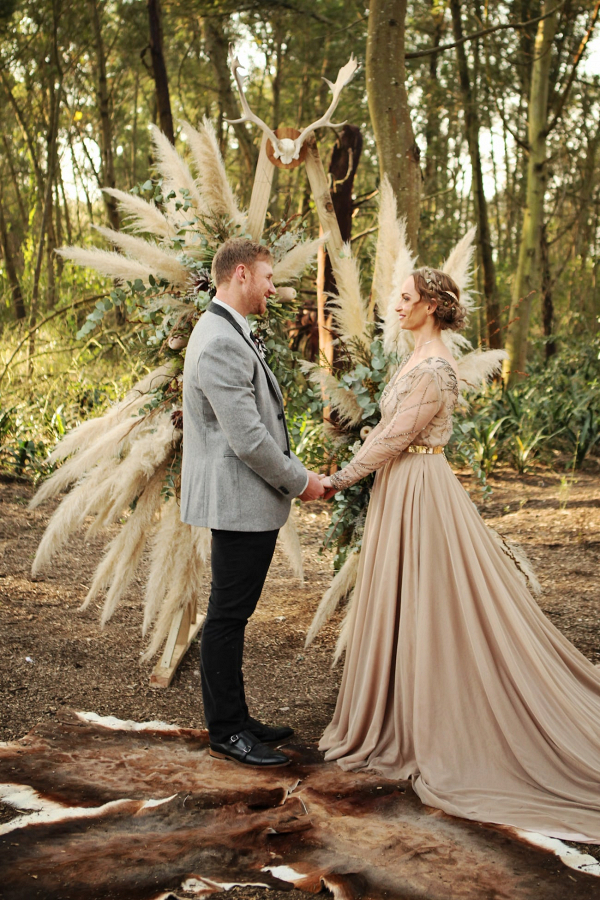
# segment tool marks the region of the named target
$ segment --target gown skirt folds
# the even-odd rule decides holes
[[[372,769],[391,779],[412,779],[414,789],[424,803],[460,817],[513,826],[558,837],[600,842],[600,672],[548,621],[529,592],[521,572],[482,519],[443,455],[398,453],[378,470],[368,511],[351,619],[344,674],[334,716],[319,747],[345,770]]]

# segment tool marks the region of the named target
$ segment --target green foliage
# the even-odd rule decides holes
[[[469,464],[476,471],[477,464],[484,476],[489,477],[498,464],[512,465],[521,473],[528,471],[536,459],[548,463],[558,459],[565,467],[578,469],[600,443],[600,341],[597,337],[590,341],[572,342],[569,348],[558,353],[547,363],[540,360],[529,365],[526,379],[509,389],[505,389],[499,384],[493,384],[470,400],[469,407],[458,410],[455,416],[455,429],[449,452],[453,464]]]

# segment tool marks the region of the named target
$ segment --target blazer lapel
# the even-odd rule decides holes
[[[223,307],[217,304],[211,302],[207,308],[207,311],[217,315],[227,320],[242,337],[251,348],[259,360],[264,370],[270,385],[274,391],[281,405],[283,405],[283,397],[278,382],[266,362],[262,357],[252,340],[246,335],[244,331],[231,314]]]

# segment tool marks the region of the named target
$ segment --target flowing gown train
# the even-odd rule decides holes
[[[333,478],[336,488],[347,487],[372,470],[378,469],[367,516],[342,683],[333,719],[319,746],[344,769],[372,769],[389,778],[410,779],[421,801],[460,817],[513,826],[562,838],[600,842],[600,672],[548,621],[527,589],[523,575],[479,514],[442,455],[403,452],[409,445],[442,446],[449,439],[458,386],[453,368],[442,358],[430,358],[391,382],[381,399],[382,419],[353,460]]]

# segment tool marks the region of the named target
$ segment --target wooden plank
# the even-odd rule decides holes
[[[180,611],[174,616],[161,659],[154,669],[150,679],[150,685],[154,687],[169,687],[176,670],[188,649],[198,633],[204,621],[205,616],[197,612],[195,603]]]
[[[330,233],[327,242],[327,248],[335,277],[337,264],[343,251],[344,245],[332,200],[327,176],[322,163],[314,135],[306,141],[308,149],[305,162],[308,177],[315,203],[321,227],[325,233]]]
[[[248,212],[247,229],[254,240],[260,240],[262,234],[271,193],[272,183],[275,168],[268,158],[267,153],[267,137],[264,133],[261,146],[253,186],[252,194]]]

